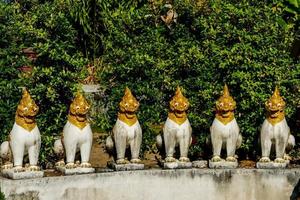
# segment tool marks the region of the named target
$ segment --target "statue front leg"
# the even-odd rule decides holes
[[[188,162],[190,161],[188,157],[188,152],[190,143],[190,139],[191,137],[189,133],[185,133],[180,139],[179,142],[180,152],[180,156],[179,161],[184,162]]]
[[[12,163],[13,161],[12,152],[8,141],[4,141],[1,145],[0,149],[0,153],[2,160],[3,166],[2,164],[2,169],[9,169],[13,168],[13,163]]]
[[[90,168],[91,166],[91,164],[89,162],[90,154],[92,145],[92,141],[90,140],[86,142],[81,145],[80,148],[81,162],[80,167],[85,168]]]
[[[25,146],[23,142],[19,141],[17,142],[12,140],[10,145],[11,147],[12,152],[13,156],[14,170],[18,172],[20,171],[24,171],[23,164],[24,150]]]
[[[263,162],[270,162],[270,157],[269,159],[270,153],[270,152],[272,144],[271,140],[268,138],[264,138],[266,139],[261,139],[262,156],[262,158],[258,161]]]
[[[40,145],[38,141],[37,144],[33,145],[28,148],[29,161],[30,165],[29,170],[32,171],[38,171],[41,169],[37,166],[38,160],[40,149]]]
[[[126,136],[122,134],[119,135],[115,134],[115,139],[114,137],[116,149],[117,154],[117,158],[116,163],[119,164],[125,164],[127,163],[125,159],[126,143]]]
[[[213,151],[213,156],[211,160],[213,161],[211,162],[217,162],[221,161],[220,154],[221,154],[222,142],[222,138],[220,136],[213,134],[211,134],[212,145]]]
[[[227,156],[226,161],[232,162],[236,162],[237,161],[235,157],[233,156],[235,156],[235,152],[236,148],[237,138],[235,137],[229,137],[226,142],[226,144]]]
[[[165,146],[166,156],[165,161],[168,162],[174,162],[177,160],[172,156],[174,156],[175,150],[176,140],[175,135],[174,135],[167,131],[164,131],[164,138]]]
[[[130,147],[131,151],[131,157],[132,155],[130,162],[135,163],[139,163],[142,161],[139,158],[140,147],[141,145],[142,140],[142,136],[141,134],[137,134],[135,139],[131,141]]]
[[[285,163],[284,157],[286,145],[286,142],[284,142],[288,140],[281,139],[277,139],[275,142],[276,152],[276,157],[275,162],[280,163]]]

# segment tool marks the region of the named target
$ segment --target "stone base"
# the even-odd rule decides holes
[[[108,166],[116,171],[124,171],[139,170],[143,170],[144,168],[144,164],[136,163],[121,164],[117,164],[114,162],[108,162]]]
[[[267,169],[286,168],[288,166],[288,162],[282,163],[278,163],[271,161],[273,162],[258,162],[256,163],[256,167],[260,169]]]
[[[195,168],[207,168],[208,162],[205,160],[196,160],[198,161],[193,161],[192,163],[192,167]]]
[[[213,161],[209,160],[209,168],[218,169],[230,169],[237,168],[238,166],[238,162],[236,161],[237,162],[232,162],[226,161],[222,159],[221,161],[217,162],[211,162]]]
[[[78,167],[70,169],[68,169],[65,167],[56,167],[56,170],[61,172],[65,175],[83,174],[94,173],[95,171],[95,169],[93,168],[84,168]]]
[[[180,161],[172,162],[164,162],[163,160],[162,165],[164,169],[185,169],[192,168],[192,162],[178,162]]]
[[[27,179],[40,178],[44,176],[44,172],[42,171],[32,171],[26,170],[22,172],[15,172],[14,169],[3,169],[2,172],[2,176],[8,178],[16,180],[19,179]]]

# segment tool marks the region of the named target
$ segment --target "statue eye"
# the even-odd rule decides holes
[[[220,104],[220,106],[223,106],[224,105],[222,101]]]
[[[232,106],[234,104],[230,103],[229,102],[229,106]]]
[[[24,107],[24,111],[28,111],[28,107]]]
[[[125,107],[128,107],[128,103],[125,103]]]
[[[282,105],[279,103],[276,105],[279,107]]]
[[[179,105],[177,101],[174,105],[177,107]]]
[[[77,110],[81,107],[78,106],[76,106],[75,109]]]

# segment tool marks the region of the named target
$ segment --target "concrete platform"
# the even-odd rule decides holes
[[[217,162],[211,162],[213,161],[209,160],[209,168],[216,169],[233,169],[238,167],[238,163],[237,161],[235,162],[230,162],[223,159],[221,161]]]
[[[8,200],[25,199],[23,198],[38,200],[52,200],[56,199],[63,200],[92,200],[96,199],[107,200],[125,199],[136,200],[155,200],[159,199],[168,200],[198,199],[202,200],[229,200],[233,199],[250,200],[285,200],[290,199],[292,192],[300,177],[300,168],[290,169],[196,169],[187,169],[165,170],[158,169],[148,170],[127,171],[96,173],[80,175],[48,177],[32,179],[14,180],[4,178],[0,178],[0,184],[1,190],[5,195]]]
[[[117,164],[114,162],[108,162],[108,167],[109,167],[116,171],[126,171],[139,170],[143,170],[144,168],[144,164],[133,163],[123,164]]]
[[[16,180],[21,179],[27,179],[40,178],[44,176],[44,172],[42,171],[32,171],[26,170],[22,172],[16,172],[13,168],[11,169],[3,169],[2,172],[2,176],[8,178]]]
[[[77,167],[72,169],[68,169],[64,167],[56,167],[56,170],[61,172],[65,175],[83,174],[94,173],[95,171],[95,169],[93,168],[85,168]]]
[[[276,163],[272,161],[270,162],[258,162],[256,163],[256,167],[260,169],[269,169],[286,168],[288,165],[287,161],[286,163]]]

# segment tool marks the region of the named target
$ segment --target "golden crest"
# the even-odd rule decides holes
[[[284,110],[285,106],[285,102],[280,94],[278,87],[276,86],[274,91],[272,95],[269,100],[265,102],[265,106],[267,111],[267,120],[273,125],[283,120],[285,116]]]
[[[230,96],[229,90],[227,84],[225,84],[224,87],[223,91],[223,95],[217,100],[216,105],[216,118],[224,124],[226,125],[234,119],[234,111],[236,108],[236,103],[231,95]]]
[[[175,94],[169,104],[170,104],[170,110],[168,114],[168,117],[173,121],[180,125],[184,123],[186,121],[187,117],[186,111],[189,107],[189,103],[187,98],[183,96],[183,95],[179,86],[178,86],[176,90]]]
[[[29,93],[26,88],[23,90],[22,98],[17,108],[15,119],[16,124],[17,124],[27,130],[30,131],[34,129],[36,125],[35,116],[37,115],[39,108],[31,97]]]
[[[124,96],[119,104],[119,107],[118,118],[125,123],[130,126],[131,126],[136,123],[137,119],[135,112],[136,112],[139,106],[139,103],[133,95],[128,87],[126,87]]]
[[[70,108],[68,116],[68,121],[79,128],[82,129],[88,124],[87,115],[88,112],[90,107],[87,101],[83,95],[79,92],[78,91],[70,106]]]

